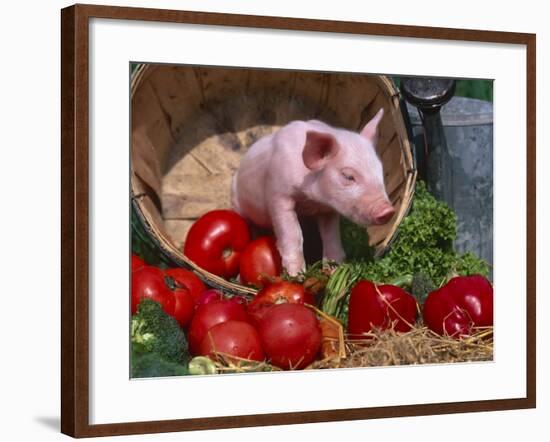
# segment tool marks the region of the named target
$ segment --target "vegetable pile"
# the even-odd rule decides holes
[[[135,267],[132,276],[132,304],[134,313],[131,324],[132,362],[132,377],[167,376],[200,373],[204,374],[217,372],[216,364],[230,360],[237,364],[241,361],[261,363],[264,369],[302,369],[324,354],[322,347],[323,335],[321,324],[322,315],[318,315],[315,309],[307,304],[315,302],[313,296],[300,284],[287,281],[278,281],[265,286],[251,302],[240,296],[230,296],[213,289],[204,289],[200,293],[191,287],[200,287],[198,277],[191,272],[180,269],[162,269],[144,264]],[[182,316],[179,297],[190,302],[189,310]]]
[[[342,264],[317,262],[296,278],[284,274],[273,236],[264,236],[253,239],[244,220],[230,210],[215,210],[204,215],[190,228],[183,252],[205,271],[260,290],[252,299],[206,286],[194,272],[180,268],[170,268],[165,261],[152,259],[150,252],[132,256],[132,377],[150,377],[244,371],[266,371],[444,361],[450,359],[441,348],[449,348],[453,355],[464,354],[463,361],[492,358],[493,288],[488,278],[489,264],[469,253],[459,254],[452,248],[456,235],[456,217],[448,207],[428,193],[424,183],[418,182],[411,213],[404,219],[390,251],[382,259],[375,259],[365,230],[342,219],[342,239],[349,261]],[[134,251],[146,251],[142,244]]]

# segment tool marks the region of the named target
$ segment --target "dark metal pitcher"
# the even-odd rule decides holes
[[[454,244],[458,252],[472,252],[484,259],[492,265],[493,261],[493,108],[492,103],[481,100],[459,97],[452,97],[454,86],[454,80],[441,80],[439,84],[424,83],[425,87],[413,88],[411,83],[402,82],[401,89],[408,102],[407,105],[420,175],[427,181],[428,187],[436,197],[448,203],[457,215],[457,239]],[[427,79],[415,79],[417,84]]]

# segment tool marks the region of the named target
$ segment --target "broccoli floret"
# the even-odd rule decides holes
[[[425,273],[421,272],[414,275],[412,281],[411,289],[412,295],[416,298],[420,305],[423,305],[429,293],[435,290],[436,287],[430,277]]]
[[[141,301],[138,307],[137,314],[132,317],[131,328],[131,339],[133,348],[141,353],[155,353],[163,359],[169,362],[180,364],[186,364],[189,358],[188,345],[185,335],[175,319],[167,315],[163,310],[160,304],[155,301],[146,298]]]
[[[181,376],[189,374],[186,366],[167,361],[155,353],[143,352],[133,348],[131,362],[132,362],[131,373],[133,378],[163,377],[170,376]]]

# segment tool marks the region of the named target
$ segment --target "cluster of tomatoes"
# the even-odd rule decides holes
[[[425,325],[437,334],[458,338],[471,335],[476,328],[489,327],[493,325],[493,287],[487,279],[479,275],[457,276],[448,281],[445,285],[429,294],[422,308],[422,315]],[[351,291],[349,303],[348,330],[349,335],[356,336],[369,332],[374,328],[386,329],[391,328],[400,332],[405,332],[410,330],[416,321],[420,309],[415,298],[410,294],[401,288],[393,285],[377,285],[370,281],[364,280],[357,283]]]
[[[189,347],[192,354],[208,356],[215,360],[220,353],[249,360],[261,361],[268,360],[271,364],[284,369],[301,369],[310,364],[317,356],[321,347],[322,335],[320,325],[315,312],[305,305],[313,302],[313,296],[307,292],[301,284],[285,281],[279,281],[266,286],[248,303],[243,298],[235,297],[227,300],[220,294],[198,308],[189,326]]]
[[[183,252],[192,261],[201,268],[211,273],[229,280],[239,275],[240,283],[257,287],[263,286],[266,281],[281,274],[282,268],[281,259],[273,236],[263,236],[252,240],[247,222],[236,212],[229,210],[213,210],[200,217],[191,227],[187,235]]]
[[[300,284],[287,281],[279,281],[268,284],[250,301],[240,296],[227,297],[217,290],[207,288],[193,272],[181,268],[161,269],[147,265],[136,256],[132,256],[132,313],[136,313],[139,302],[144,298],[150,298],[160,303],[165,312],[176,319],[187,334],[190,352],[195,356],[206,356],[215,359],[222,355],[258,361],[268,360],[271,364],[284,369],[302,369],[315,360],[321,348],[322,332],[316,313],[305,304],[314,304],[313,296]]]

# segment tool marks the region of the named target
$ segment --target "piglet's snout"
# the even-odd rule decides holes
[[[381,225],[385,224],[392,218],[395,213],[395,209],[389,203],[385,203],[379,207],[373,214],[372,219],[372,224],[377,225]]]
[[[370,197],[363,199],[358,207],[358,216],[354,220],[356,219],[361,221],[354,221],[359,224],[370,225],[380,225],[385,224],[392,218],[396,211],[386,197],[378,198],[373,201],[372,197]]]

